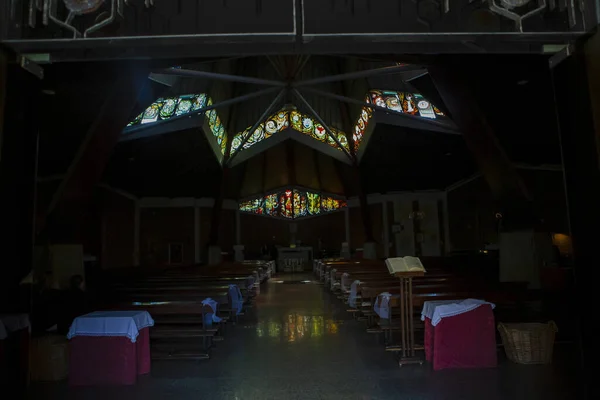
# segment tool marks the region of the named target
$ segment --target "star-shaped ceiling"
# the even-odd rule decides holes
[[[124,130],[121,141],[125,141],[197,127],[201,127],[219,162],[224,165],[234,166],[288,139],[294,140],[345,163],[354,164],[359,162],[377,123],[452,134],[458,133],[455,125],[438,104],[434,104],[411,85],[409,80],[427,73],[425,69],[419,66],[380,61],[369,61],[344,57],[314,56],[273,57],[254,57],[174,67],[153,74],[151,78],[169,85],[168,92],[135,118]]]

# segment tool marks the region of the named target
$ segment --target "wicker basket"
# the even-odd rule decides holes
[[[554,341],[557,327],[553,320],[545,324],[539,323],[523,323],[507,324],[499,323],[498,327],[507,356],[512,362],[523,364],[546,364],[551,363],[552,359]]]

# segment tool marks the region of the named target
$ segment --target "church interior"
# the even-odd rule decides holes
[[[3,258],[0,285],[0,383],[17,387],[33,399],[153,398],[268,399],[272,398],[325,399],[569,399],[590,397],[593,269],[599,258],[596,248],[599,191],[600,40],[597,35],[570,36],[566,46],[544,45],[557,51],[535,51],[548,37],[526,37],[489,52],[489,36],[459,50],[441,43],[418,43],[395,51],[395,39],[349,39],[341,34],[321,43],[319,35],[302,36],[314,28],[310,2],[291,1],[295,14],[292,48],[253,33],[245,40],[171,36],[191,22],[180,9],[162,28],[129,26],[131,15],[165,10],[159,1],[67,1],[58,9],[37,7],[57,1],[14,1],[16,14],[0,4],[0,21],[29,20],[19,32],[11,21],[0,33],[0,170]],[[378,12],[359,0],[342,2],[355,14]],[[246,11],[259,21],[268,15],[258,0]],[[131,44],[137,28],[156,35]],[[235,18],[224,29],[253,30]],[[240,3],[222,1],[217,6],[230,11]],[[540,27],[518,19],[521,31]],[[63,6],[71,11],[63,22],[59,17]],[[330,20],[339,10],[332,0]],[[303,33],[295,31],[301,14]],[[47,18],[58,26],[42,27]]]

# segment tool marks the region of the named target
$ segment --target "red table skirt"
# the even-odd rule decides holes
[[[151,365],[149,338],[149,328],[140,329],[136,342],[132,343],[128,337],[94,336],[78,336],[70,339],[69,384],[74,386],[87,385],[131,385],[136,383],[137,375],[150,373]]]
[[[425,322],[425,343],[426,359],[433,362],[434,370],[449,368],[478,368],[495,367],[497,363],[497,358],[494,315],[490,305],[484,304],[471,311],[454,316],[443,318],[434,328],[429,321],[429,351],[428,347],[428,318]]]
[[[434,328],[431,322],[431,318],[425,317],[424,326],[424,343],[425,357],[426,361],[431,362],[433,358],[434,336]]]

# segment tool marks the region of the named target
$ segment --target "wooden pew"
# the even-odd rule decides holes
[[[152,340],[153,358],[178,359],[201,359],[209,357],[208,352],[214,340],[222,339],[223,323],[205,326],[204,319],[206,314],[211,311],[210,307],[203,305],[202,301],[208,297],[218,302],[218,314],[225,320],[237,320],[237,314],[231,307],[232,302],[228,286],[233,284],[239,287],[245,303],[250,301],[254,286],[260,283],[257,265],[249,264],[228,264],[221,267],[190,267],[157,271],[141,276],[129,275],[124,279],[109,284],[105,309],[134,309],[147,310],[154,317],[155,325],[149,332]],[[197,345],[201,337],[202,347],[200,351],[194,350]]]

